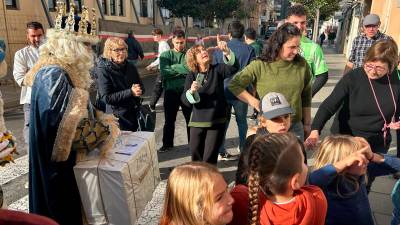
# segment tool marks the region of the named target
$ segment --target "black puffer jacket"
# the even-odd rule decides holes
[[[124,64],[116,64],[107,59],[100,57],[98,60],[95,72],[98,77],[97,80],[100,97],[107,105],[107,112],[111,111],[115,116],[119,118],[120,129],[123,130],[136,131],[138,127],[136,116],[138,108],[140,104],[140,98],[134,96],[131,90],[132,84],[140,84],[143,94],[144,92],[144,87],[137,70],[136,66],[126,60]]]

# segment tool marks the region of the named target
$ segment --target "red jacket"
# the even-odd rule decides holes
[[[34,214],[30,214],[18,211],[7,210],[5,209],[0,209],[0,225],[58,225],[58,223],[53,220],[46,217],[41,216]]]
[[[263,194],[260,194],[260,225],[324,225],[327,209],[327,202],[322,190],[315,186],[308,185],[303,187],[300,189],[295,191],[294,196],[294,200],[286,204],[277,204],[267,200]],[[248,194],[248,190],[246,186],[242,185],[238,185],[232,190],[231,194],[235,201],[233,208],[234,217],[230,225],[248,225],[248,211],[249,207]]]

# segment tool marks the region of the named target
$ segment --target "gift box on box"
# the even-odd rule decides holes
[[[123,132],[112,149],[104,158],[95,157],[77,164],[74,168],[75,175],[82,200],[84,210],[86,214],[89,224],[134,224],[141,212],[145,207],[147,202],[151,200],[153,192],[160,180],[157,155],[155,148],[155,140],[154,133],[150,132]]]

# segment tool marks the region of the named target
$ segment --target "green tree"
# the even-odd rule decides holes
[[[320,11],[320,20],[328,20],[332,15],[333,17],[334,13],[340,9],[339,2],[338,0],[293,0],[293,2],[298,3],[300,3],[304,5],[308,12],[308,16],[311,18],[315,18],[316,16],[317,9],[321,10]]]
[[[214,12],[215,17],[217,20],[219,27],[223,27],[223,25],[226,19],[232,17],[233,15],[232,13],[239,10],[241,6],[241,0],[212,0],[211,2],[212,8]]]
[[[185,18],[185,30],[187,30],[188,22],[188,18],[190,17],[195,18],[199,18],[200,17],[202,12],[201,10],[201,6],[210,2],[210,0],[158,0],[157,2],[158,6],[169,10],[173,17],[181,18]]]
[[[181,18],[185,18],[187,23],[187,19],[189,17],[200,19],[203,19],[210,22],[216,19],[219,26],[223,25],[226,18],[232,17],[232,12],[237,11],[243,6],[240,0],[158,0],[157,4],[161,7],[169,10],[174,17]],[[185,26],[187,26],[186,22]]]

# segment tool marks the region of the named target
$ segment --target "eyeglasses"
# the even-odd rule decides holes
[[[117,49],[112,49],[112,51],[119,53],[121,53],[127,51],[127,48],[115,48]]]
[[[386,72],[386,68],[383,67],[370,64],[365,64],[365,69],[369,71],[375,70],[377,72]]]

